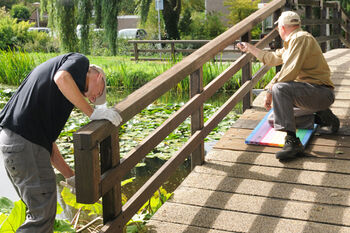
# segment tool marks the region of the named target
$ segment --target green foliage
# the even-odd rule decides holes
[[[5,10],[10,10],[13,4],[14,4],[18,1],[16,0],[1,0],[0,3],[0,8],[4,7],[7,9]]]
[[[29,9],[26,6],[22,5],[13,5],[11,11],[11,15],[13,18],[17,18],[19,20],[27,21],[29,19],[30,15]]]
[[[140,209],[138,212],[139,213],[148,213],[152,215],[170,198],[173,194],[174,193],[167,193],[167,192],[164,188],[160,187],[153,195],[149,201],[144,204]]]
[[[184,10],[188,9],[192,11],[204,12],[205,10],[205,1],[201,0],[202,1],[194,0],[184,0],[182,1],[183,7]]]
[[[61,193],[63,199],[66,204],[75,208],[76,209],[80,209],[80,208],[85,211],[90,215],[102,215],[102,204],[99,202],[97,202],[93,204],[85,204],[77,203],[76,200],[76,196],[70,192],[70,191],[68,188],[64,187]]]
[[[18,20],[22,20],[27,21],[29,19],[30,15],[28,7],[21,5],[13,5],[11,11],[11,15],[13,18],[17,18]]]
[[[85,54],[89,54],[90,49],[89,38],[89,31],[90,21],[92,14],[92,4],[91,0],[80,0],[78,6],[78,11],[80,12],[78,21],[82,26],[80,29],[81,36],[80,45],[80,51]]]
[[[0,232],[9,233],[14,233],[18,229],[20,225],[22,225],[25,220],[26,205],[20,200],[15,202],[14,201],[13,207],[9,215],[7,215],[4,213],[0,213]],[[7,206],[1,206],[1,210],[2,209]],[[5,212],[9,212],[8,208]],[[4,216],[6,216],[5,220]],[[3,219],[2,223],[1,219]]]
[[[4,8],[0,8],[0,49],[3,50],[9,49],[20,48],[25,43],[30,40],[30,36],[28,34],[28,28],[32,25],[28,22],[24,21],[18,22],[17,19],[11,18],[11,17],[8,12],[6,12]]]
[[[181,33],[182,39],[212,39],[216,37],[222,33],[226,30],[226,28],[220,19],[219,14],[217,13],[209,13],[206,17],[204,12],[192,12],[190,23],[187,30],[182,30]],[[182,19],[183,20],[185,20],[185,22],[180,21],[180,29],[183,29],[182,24],[183,26],[186,22],[189,22],[188,18],[185,14],[189,14],[185,12],[185,13]]]
[[[191,12],[190,8],[186,8],[181,18],[180,17],[179,25],[179,29],[181,37],[188,35],[191,33],[191,28],[190,26],[192,22],[191,17]]]
[[[27,52],[36,52],[51,53],[55,53],[59,52],[59,44],[58,42],[52,35],[45,32],[31,31],[28,34],[30,38],[27,42],[23,44],[22,49]]]
[[[239,22],[254,12],[258,9],[258,3],[261,1],[257,0],[225,0],[223,5],[228,6],[228,8],[230,13],[228,17],[229,21],[229,23],[233,25]]]
[[[66,220],[61,220],[55,219],[54,228],[54,233],[62,232],[63,233],[72,232],[76,232],[72,227],[70,223]]]
[[[134,15],[135,13],[135,11],[137,4],[136,0],[121,0],[120,5],[120,15]]]
[[[93,6],[95,14],[95,24],[97,28],[101,28],[102,26],[102,0],[93,0]]]
[[[154,9],[154,4],[152,0],[140,0],[138,4],[138,6],[136,10],[137,12],[141,17],[141,23],[143,24],[147,21],[149,12],[150,10]]]
[[[9,199],[5,197],[0,197],[0,213],[7,214],[9,214],[13,208],[14,207],[14,203]],[[0,224],[1,226],[1,221]]]
[[[118,23],[117,18],[119,10],[119,1],[117,0],[102,0],[103,23],[103,25],[105,30],[105,34],[108,42],[111,55],[116,55],[117,51],[117,44],[116,44],[118,33],[117,29],[118,27]]]
[[[26,215],[26,207],[24,203],[20,200],[13,203],[12,201],[4,197],[0,197],[0,232],[5,233],[15,233],[18,228],[24,223]],[[70,223],[65,220],[57,220],[56,218],[54,225],[54,232],[75,232],[70,225]],[[58,210],[63,210],[58,203]]]
[[[67,52],[78,51],[78,39],[76,33],[77,22],[76,19],[76,10],[75,6],[74,1],[66,0],[58,0],[56,4],[57,24],[59,30],[59,34],[60,40],[62,46],[62,50]]]
[[[48,55],[43,54],[39,55],[35,54],[30,54],[25,52],[19,51],[10,50],[8,51],[0,50],[0,82],[4,84],[13,85],[19,85],[23,80],[35,66],[47,60]]]

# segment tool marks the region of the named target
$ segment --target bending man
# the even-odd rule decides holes
[[[3,157],[6,171],[18,194],[26,205],[27,213],[25,222],[18,228],[17,232],[26,233],[44,233],[53,232],[53,227],[56,214],[57,199],[56,192],[56,178],[51,163],[67,178],[74,177],[74,172],[65,162],[55,142],[69,117],[74,105],[93,120],[106,119],[112,122],[115,126],[119,125],[122,119],[114,109],[100,108],[93,109],[85,98],[96,105],[104,104],[106,100],[106,76],[100,67],[93,65],[89,65],[89,60],[83,55],[76,53],[70,53],[50,59],[32,70],[13,95],[0,114],[0,125],[2,129],[0,133],[0,152]]]

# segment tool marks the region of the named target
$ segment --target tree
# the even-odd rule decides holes
[[[30,15],[29,9],[26,6],[22,5],[13,5],[11,11],[11,16],[14,18],[16,18],[21,21],[27,21],[29,19]]]
[[[90,23],[92,11],[92,4],[91,0],[80,0],[78,6],[80,14],[79,15],[79,24],[81,24],[80,33],[81,33],[80,50],[82,52],[86,54],[89,54],[89,33]]]
[[[95,22],[96,28],[101,28],[102,26],[102,3],[101,1],[103,0],[94,0],[93,9],[94,7],[95,17]]]
[[[77,23],[76,16],[76,8],[73,0],[57,0],[56,7],[57,5],[57,12],[56,10],[57,18],[57,24],[59,31],[59,35],[62,47],[63,50],[68,52],[77,51],[78,51],[78,40],[76,32]]]
[[[164,8],[162,15],[165,25],[166,37],[169,39],[180,39],[178,28],[178,26],[181,10],[181,0],[163,0],[163,4]],[[153,0],[140,0],[138,10],[141,16],[141,22],[144,23],[146,22],[152,1]]]
[[[0,8],[5,7],[6,10],[10,10],[12,7],[12,5],[16,3],[16,0],[1,0],[0,3]]]
[[[162,0],[164,1],[164,5],[163,16],[165,24],[165,29],[167,36],[168,39],[176,39],[174,40],[180,39],[178,28],[178,26],[181,10],[181,0]]]
[[[117,47],[116,43],[118,34],[118,28],[117,30],[118,23],[118,19],[117,19],[119,8],[119,1],[117,0],[102,0],[103,23],[103,25],[105,29],[105,34],[107,38],[110,50],[111,50],[112,55],[116,55],[117,51]]]
[[[225,6],[228,6],[230,13],[228,17],[229,18],[229,22],[233,25],[239,22],[254,12],[258,9],[258,3],[261,1],[257,0],[225,0],[224,3]]]

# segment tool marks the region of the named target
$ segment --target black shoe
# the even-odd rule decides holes
[[[336,133],[339,129],[340,122],[339,121],[338,117],[334,115],[332,111],[329,108],[323,111],[316,112],[315,117],[315,123],[319,124],[322,127],[330,127],[332,133]]]
[[[300,141],[300,139],[296,137],[287,135],[285,138],[285,144],[282,150],[277,152],[276,154],[276,158],[280,160],[286,160],[295,159],[293,158],[304,156],[303,152],[304,150],[304,148]]]

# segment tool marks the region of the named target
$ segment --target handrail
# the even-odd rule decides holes
[[[192,153],[193,166],[204,163],[204,155],[203,151],[204,139],[242,98],[249,104],[249,93],[258,80],[268,71],[270,67],[264,66],[252,76],[250,63],[252,58],[252,54],[244,54],[233,63],[222,73],[206,86],[202,88],[202,66],[218,53],[241,37],[250,43],[250,30],[264,19],[273,14],[276,20],[287,0],[273,0],[265,7],[257,11],[216,38],[206,44],[162,74],[131,94],[121,102],[114,106],[123,118],[123,124],[129,120],[170,89],[183,79],[189,75],[191,80],[191,99],[172,115],[160,126],[120,160],[119,155],[118,129],[106,120],[94,121],[83,127],[74,134],[76,185],[77,201],[84,203],[94,203],[102,197],[104,225],[101,232],[122,232],[124,226],[129,220],[186,158]],[[131,169],[189,116],[192,116],[192,137],[133,195],[125,205],[121,207],[121,180],[125,175]],[[235,93],[204,125],[203,121],[203,103],[208,99],[230,78],[242,68],[242,85]],[[279,36],[275,28],[257,44],[257,48],[263,48]],[[330,39],[339,40],[339,34],[328,36],[323,35],[318,38],[322,42]],[[330,3],[323,3],[323,7],[335,5]],[[312,4],[322,3],[318,1],[308,1]],[[299,5],[307,1],[298,0]]]

